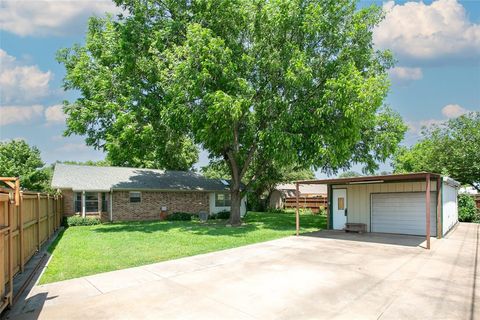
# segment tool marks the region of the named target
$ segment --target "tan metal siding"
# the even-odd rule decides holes
[[[348,211],[347,222],[354,223],[363,223],[367,225],[367,230],[371,232],[370,219],[370,205],[371,193],[400,192],[416,192],[425,191],[426,187],[426,182],[393,182],[389,183],[362,184],[348,185],[334,185],[333,188],[347,188],[347,207]],[[436,183],[431,183],[431,191],[436,191]]]

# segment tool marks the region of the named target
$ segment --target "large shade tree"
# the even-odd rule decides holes
[[[58,58],[66,67],[65,88],[79,90],[82,97],[66,105],[68,133],[87,134],[87,143],[104,149],[113,154],[121,154],[127,151],[142,157],[151,145],[158,146],[154,153],[166,157],[182,155],[192,146],[198,145],[208,151],[211,158],[224,161],[229,168],[232,206],[230,224],[240,224],[241,182],[251,167],[260,168],[265,160],[282,167],[296,163],[330,173],[349,168],[352,163],[364,163],[367,171],[373,169],[395,151],[404,134],[405,127],[398,115],[382,106],[389,87],[387,71],[392,65],[392,58],[389,52],[375,50],[372,43],[372,29],[381,21],[383,13],[378,6],[358,9],[354,0],[273,0],[196,0],[190,1],[116,0],[127,13],[115,18],[91,18],[85,45],[62,50]],[[255,181],[253,174],[247,186]]]
[[[416,172],[423,171],[434,172],[448,175],[462,183],[472,185],[476,190],[480,191],[480,112],[472,112],[430,128],[425,128],[422,133],[423,137],[419,142],[409,148],[401,148],[395,153],[393,164],[395,172]]]

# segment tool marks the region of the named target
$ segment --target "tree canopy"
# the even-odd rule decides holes
[[[424,129],[422,134],[423,136],[421,140],[410,148],[403,147],[394,155],[393,165],[395,172],[414,172],[427,171],[447,175],[462,183],[471,185],[480,191],[480,112],[472,112],[428,129]]]
[[[231,180],[232,210],[230,223],[240,224],[240,183],[246,179],[250,168],[266,168],[266,164],[282,168],[297,164],[330,173],[349,168],[354,163],[364,163],[368,172],[377,169],[377,161],[383,161],[395,151],[405,132],[405,127],[399,115],[382,106],[389,87],[387,71],[394,63],[389,51],[374,50],[371,31],[383,18],[381,7],[374,6],[357,9],[355,0],[280,0],[270,1],[248,0],[195,0],[191,1],[115,0],[128,14],[112,18],[90,18],[85,45],[59,51],[58,59],[66,66],[65,88],[79,90],[82,97],[71,103],[66,103],[68,133],[86,134],[88,144],[107,150],[110,161],[142,163],[150,161],[167,168],[180,164],[191,165],[197,144],[207,151],[212,159],[224,161],[228,167]],[[246,184],[255,184],[255,174]]]
[[[45,191],[49,189],[50,176],[49,171],[45,168],[41,158],[40,151],[34,146],[30,146],[23,140],[13,140],[5,142],[0,142],[0,176],[5,177],[20,177],[21,188],[34,191]]]
[[[266,162],[260,167],[250,166],[248,171],[245,175],[243,183],[247,183],[252,181],[247,192],[249,207],[256,211],[261,211],[265,209],[271,193],[279,183],[288,183],[299,180],[315,179],[315,175],[312,169],[308,168],[303,168],[299,165],[291,165],[280,167],[273,162]],[[217,160],[219,161],[211,161],[208,165],[201,168],[202,174],[209,178],[230,179],[231,177],[229,168],[225,161]]]
[[[359,177],[363,175],[355,171],[346,171],[341,173],[337,176],[340,178]]]
[[[100,167],[109,166],[113,165],[107,160],[101,160],[97,161],[89,160],[83,162],[81,161],[72,161],[68,160],[66,161],[56,161],[54,165],[53,163],[53,167],[56,163],[71,165],[93,166],[98,166]]]

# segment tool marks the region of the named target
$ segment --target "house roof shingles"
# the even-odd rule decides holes
[[[179,171],[169,171],[150,169],[115,167],[103,167],[74,165],[56,164],[52,181],[52,187],[56,189],[71,189],[74,191],[108,191],[112,189],[117,190],[155,190],[188,191],[228,191],[229,187],[228,182],[224,183],[219,179],[209,179],[203,176],[193,172]]]

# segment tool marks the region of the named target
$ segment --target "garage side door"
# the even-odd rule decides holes
[[[372,232],[394,233],[416,235],[425,235],[426,222],[425,219],[425,193],[420,192],[418,193],[392,193],[372,194],[372,213],[371,211]],[[431,216],[431,235],[436,236],[436,193],[432,191],[431,196],[430,212]]]

